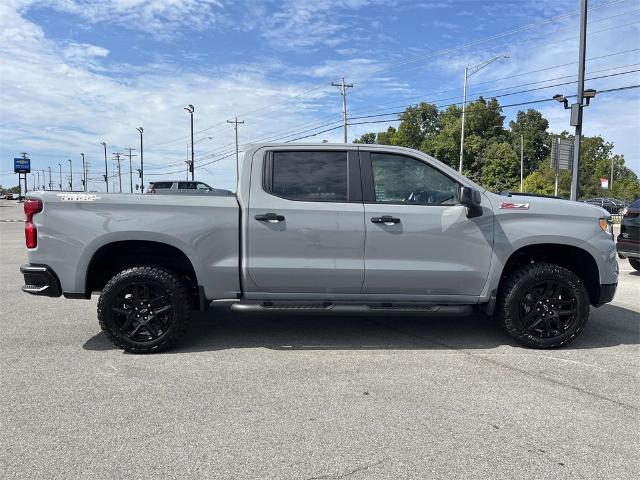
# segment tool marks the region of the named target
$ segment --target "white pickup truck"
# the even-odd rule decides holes
[[[206,309],[212,301],[228,301],[233,311],[362,313],[368,315],[410,314],[426,316],[459,316],[478,310],[498,317],[508,333],[524,345],[541,348],[561,347],[576,337],[586,325],[590,307],[612,301],[617,284],[618,268],[609,214],[597,206],[551,198],[491,193],[430,156],[414,150],[387,146],[339,144],[271,144],[250,146],[241,160],[236,196],[90,194],[82,193],[31,192],[25,203],[25,232],[29,263],[20,267],[25,279],[25,293],[86,299],[99,291],[98,314],[100,325],[116,346],[137,353],[160,351],[173,345],[186,331],[193,308]]]

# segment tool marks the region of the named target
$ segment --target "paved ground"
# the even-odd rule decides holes
[[[222,311],[198,316],[181,347],[169,353],[146,356],[129,355],[113,349],[100,332],[95,316],[96,300],[78,301],[30,297],[18,291],[22,281],[17,268],[25,259],[22,224],[0,221],[0,478],[84,478],[357,479],[444,479],[639,478],[640,411],[640,277],[622,260],[620,286],[614,303],[593,311],[589,326],[572,346],[557,351],[536,351],[517,347],[491,322],[482,318],[420,320],[413,318],[321,318],[237,316]],[[14,206],[1,206],[0,220],[23,218]]]

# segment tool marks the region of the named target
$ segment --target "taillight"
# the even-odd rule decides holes
[[[44,207],[40,199],[27,199],[24,203],[24,210],[26,218],[25,225],[25,239],[27,248],[37,248],[37,230],[36,226],[33,222],[33,215],[42,211]]]

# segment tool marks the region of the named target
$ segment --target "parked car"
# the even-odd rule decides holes
[[[634,269],[640,272],[640,199],[637,199],[622,211],[623,213],[620,230],[620,234],[618,235],[616,247],[620,258],[627,258]]]
[[[607,211],[612,214],[618,214],[625,208],[627,204],[622,200],[614,198],[594,198],[583,201],[586,203],[599,206]]]
[[[20,196],[18,193],[6,193],[4,194],[3,194],[2,198],[8,200],[18,200]]]
[[[170,347],[186,332],[193,307],[205,310],[212,301],[228,302],[233,312],[291,312],[384,315],[404,313],[425,316],[460,316],[479,310],[496,316],[509,334],[526,347],[551,348],[568,344],[585,328],[591,304],[597,307],[612,300],[617,285],[618,267],[610,216],[597,206],[565,200],[491,193],[444,164],[419,151],[394,146],[342,144],[267,144],[248,147],[240,163],[237,196],[204,195],[179,198],[169,195],[89,195],[82,193],[31,192],[25,204],[25,234],[29,264],[21,266],[27,294],[86,298],[99,291],[98,317],[101,328],[116,346],[131,352],[154,352]]]
[[[163,181],[149,182],[149,183],[146,193],[159,194],[203,194],[210,195],[231,196],[235,195],[230,190],[216,189],[203,182],[196,181],[174,180],[170,180],[168,181]]]

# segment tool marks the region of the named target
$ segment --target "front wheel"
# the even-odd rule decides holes
[[[520,343],[526,346],[536,348],[554,348],[566,345],[575,339],[585,326],[589,315],[589,297],[583,282],[575,273],[563,267],[545,263],[536,263],[524,266],[511,273],[504,281],[500,293],[497,314],[507,332]]]
[[[628,258],[629,262],[632,268],[636,270],[636,271],[640,271],[640,259],[634,258]]]
[[[149,353],[164,350],[175,344],[185,332],[190,321],[191,309],[188,293],[184,284],[172,273],[156,266],[137,266],[125,270],[117,274],[106,284],[99,299],[97,312],[100,326],[115,346],[131,353]]]

